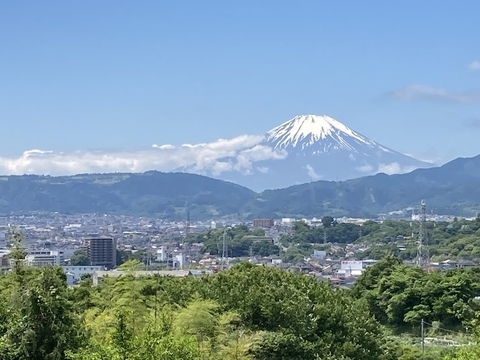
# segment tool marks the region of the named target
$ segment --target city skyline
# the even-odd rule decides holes
[[[85,1],[81,3],[5,3],[0,6],[0,37],[2,41],[0,100],[0,113],[7,131],[0,144],[0,174],[42,173],[56,175],[88,172],[173,170],[194,152],[214,165],[225,154],[255,147],[268,130],[297,115],[306,114],[328,115],[382,144],[422,160],[443,163],[457,157],[473,156],[480,153],[477,139],[480,132],[480,49],[476,37],[480,4],[468,0],[461,4],[408,1],[394,4],[377,1],[349,4],[309,1],[298,3],[285,1],[228,3],[168,2]]]

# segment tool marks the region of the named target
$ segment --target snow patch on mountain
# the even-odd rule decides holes
[[[324,153],[334,150],[338,150],[342,149],[357,152],[359,147],[379,148],[383,151],[389,152],[393,151],[356,132],[337,120],[325,115],[300,115],[268,131],[265,142],[274,147],[282,149],[300,148],[304,150],[310,147],[314,147],[313,154]]]

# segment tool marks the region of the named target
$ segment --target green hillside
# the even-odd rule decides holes
[[[4,176],[0,178],[0,213],[39,211],[55,211],[65,213],[117,213],[154,216],[167,219],[185,219],[188,210],[193,218],[200,220],[230,216],[245,219],[257,217],[307,217],[329,215],[335,216],[374,217],[382,213],[417,208],[420,200],[425,199],[429,209],[441,214],[449,214],[461,216],[474,216],[480,209],[480,156],[472,158],[460,158],[437,168],[419,169],[407,174],[393,175],[380,174],[341,182],[320,181],[257,193],[236,184],[198,175],[183,173],[164,173],[153,171],[140,174],[117,173],[113,174],[86,174],[60,177],[29,175],[17,176]]]

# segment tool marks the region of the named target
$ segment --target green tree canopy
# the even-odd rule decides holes
[[[86,266],[90,264],[90,261],[88,256],[85,250],[76,250],[72,255],[70,259],[71,265],[76,266]]]

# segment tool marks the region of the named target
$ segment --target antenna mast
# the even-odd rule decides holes
[[[420,204],[419,217],[419,225],[420,223],[419,233],[416,262],[418,266],[423,266],[428,265],[429,261],[429,257],[428,248],[426,247],[427,243],[426,216],[426,205],[425,200],[422,199]]]

